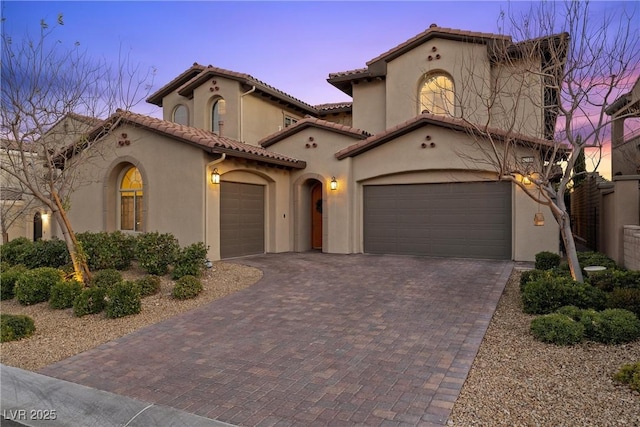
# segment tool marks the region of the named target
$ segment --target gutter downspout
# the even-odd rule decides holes
[[[203,219],[204,223],[203,230],[204,234],[203,239],[205,246],[209,246],[207,238],[208,235],[207,230],[208,217],[207,204],[208,206],[207,200],[207,196],[209,177],[209,169],[213,166],[222,162],[226,159],[226,153],[222,153],[221,157],[211,162],[206,165],[206,180],[207,184],[205,185],[204,192],[204,217]]]
[[[244,131],[243,124],[243,99],[245,96],[255,92],[257,86],[253,85],[251,89],[246,92],[242,93],[240,96],[240,103],[239,122],[239,126],[240,130],[239,134],[240,138],[239,137],[240,141],[244,143],[243,132]]]

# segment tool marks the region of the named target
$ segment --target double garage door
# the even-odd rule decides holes
[[[364,252],[371,253],[506,259],[511,259],[511,230],[512,226],[511,187],[510,183],[494,182],[398,185],[373,185],[364,187]]]
[[[247,255],[264,253],[264,238],[265,228],[264,219],[265,215],[264,202],[265,186],[230,182],[220,182],[220,242],[221,258],[229,258]]]

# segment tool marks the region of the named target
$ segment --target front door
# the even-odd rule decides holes
[[[42,240],[43,230],[42,218],[40,212],[38,212],[34,215],[33,224],[34,222],[33,231],[33,241]]]
[[[322,249],[322,209],[323,205],[322,194],[322,183],[317,183],[312,187],[311,194],[311,200],[312,204],[311,208],[312,216],[311,220],[312,228],[311,232],[312,234],[312,249]]]

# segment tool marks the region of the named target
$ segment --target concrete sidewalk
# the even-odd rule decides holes
[[[171,427],[226,427],[230,425],[168,407],[153,404],[57,379],[5,365],[0,365],[1,387],[0,403],[1,425],[5,427],[20,426],[45,426],[86,427],[90,426],[109,427],[150,427],[154,426]]]

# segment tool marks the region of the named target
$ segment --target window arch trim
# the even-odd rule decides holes
[[[183,104],[177,104],[173,110],[172,115],[172,121],[175,123],[183,125],[189,125],[189,110],[187,106]],[[178,117],[178,112],[183,110],[184,112],[184,118]]]
[[[419,82],[418,91],[418,115],[426,111],[432,114],[455,117],[455,83],[453,78],[449,73],[439,70],[426,73]]]

